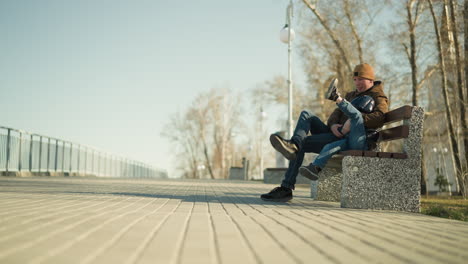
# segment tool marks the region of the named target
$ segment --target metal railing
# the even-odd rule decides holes
[[[147,178],[167,178],[167,172],[144,163],[124,158],[105,152],[101,151],[96,148],[63,140],[32,133],[16,129],[0,126],[0,171],[9,172],[20,172],[27,171],[37,173],[56,173],[84,175],[90,175],[112,177]]]

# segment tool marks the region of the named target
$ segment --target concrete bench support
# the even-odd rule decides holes
[[[375,158],[357,157],[349,156],[344,158],[343,163],[343,177],[341,197],[341,207],[349,208],[384,209],[415,212],[419,212],[420,194],[420,180],[421,168],[411,159],[402,160]]]
[[[409,136],[403,140],[403,152],[407,154],[408,158],[404,159],[369,157],[346,156],[343,160],[343,173],[341,199],[341,207],[354,208],[384,209],[415,212],[419,212],[420,204],[421,151],[421,143],[422,139],[424,112],[422,108],[418,107],[413,107],[410,120],[404,120],[404,124],[409,125]]]
[[[332,158],[328,163],[324,170],[320,172],[320,177],[318,181],[315,181],[316,187],[317,192],[314,198],[321,201],[340,201],[342,185],[342,170],[341,165],[343,157],[339,156]]]
[[[356,156],[341,156],[342,162],[338,156],[333,158],[321,173],[318,181],[311,185],[311,196],[317,200],[326,201],[341,201],[341,207],[350,208],[373,209],[383,209],[414,212],[419,212],[420,206],[421,149],[424,114],[423,108],[412,106],[410,118],[403,120],[403,124],[409,127],[408,137],[403,139],[403,152],[406,159]]]

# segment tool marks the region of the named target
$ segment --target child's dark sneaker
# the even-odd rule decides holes
[[[340,95],[338,91],[337,90],[338,79],[336,78],[334,78],[331,82],[329,86],[328,90],[325,96],[325,98],[329,100],[336,101],[336,100]]]
[[[312,164],[311,164],[307,166],[301,166],[299,169],[299,173],[303,176],[309,179],[314,181],[318,180],[318,175],[321,170],[321,168]]]

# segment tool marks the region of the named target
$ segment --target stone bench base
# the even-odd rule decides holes
[[[339,202],[341,198],[342,178],[341,168],[342,156],[336,156],[329,160],[326,167],[321,171],[319,175],[319,180],[311,182],[311,197],[316,200],[323,201],[332,201]]]
[[[311,183],[311,197],[320,201],[330,201],[341,202],[341,207],[346,208],[391,210],[415,212],[419,212],[420,208],[420,167],[417,166],[418,162],[410,159],[405,160],[347,156],[343,158],[343,169],[336,166],[327,166],[320,174],[319,180]],[[335,165],[341,159],[335,159]]]
[[[420,177],[421,173],[420,162],[410,159],[401,160],[397,159],[391,159],[358,157],[346,156],[343,161],[343,178],[341,200],[341,207],[350,208],[361,208],[378,209],[419,212],[420,206]]]

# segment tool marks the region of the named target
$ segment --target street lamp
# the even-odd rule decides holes
[[[202,175],[205,169],[205,165],[201,164],[199,164],[198,166],[197,164],[197,168],[199,175],[199,177],[202,178],[201,176],[205,176],[203,175]]]
[[[288,106],[288,126],[289,138],[292,137],[293,130],[292,109],[292,80],[291,57],[291,42],[295,37],[295,33],[291,26],[291,19],[293,15],[293,4],[291,0],[286,10],[286,24],[280,32],[280,39],[283,43],[287,43],[288,45],[288,99],[289,97]]]

